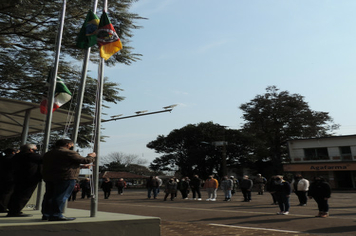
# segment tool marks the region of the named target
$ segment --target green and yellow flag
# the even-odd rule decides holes
[[[77,37],[76,43],[77,47],[81,48],[86,49],[96,44],[97,44],[97,40],[96,31],[98,27],[100,19],[97,17],[90,9],[86,17],[84,24],[83,24],[79,34]]]
[[[100,47],[100,56],[106,60],[108,60],[111,56],[123,48],[122,44],[116,32],[107,15],[105,11],[104,11],[100,19],[100,22],[99,27],[97,31],[97,42]]]

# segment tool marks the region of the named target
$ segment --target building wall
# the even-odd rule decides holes
[[[301,174],[306,178],[311,179],[316,176],[321,175],[328,180],[332,188],[342,189],[343,188],[356,188],[356,135],[350,135],[348,136],[336,136],[324,138],[319,138],[299,140],[292,140],[288,141],[289,155],[291,162],[292,163],[284,165],[284,170],[290,173]],[[326,148],[327,150],[328,157],[320,157],[321,159],[316,158],[308,159],[305,155],[305,149],[315,149],[322,149]],[[342,154],[340,148],[341,147],[350,147],[351,153],[347,154]]]

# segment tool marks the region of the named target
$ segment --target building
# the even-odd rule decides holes
[[[123,178],[127,184],[128,189],[129,188],[136,187],[144,187],[146,183],[146,181],[149,177],[150,176],[139,175],[127,172],[121,172],[109,171],[105,171],[105,172],[100,174],[99,177],[101,181],[104,178],[110,178],[111,180],[114,184],[121,178]]]
[[[301,139],[288,141],[288,145],[290,161],[290,164],[284,164],[283,168],[285,172],[289,172],[295,174],[300,174],[311,181],[316,176],[323,176],[330,184],[333,189],[356,189],[356,135],[349,135],[347,136],[334,136],[322,138]]]

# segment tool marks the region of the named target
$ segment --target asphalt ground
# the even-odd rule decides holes
[[[161,192],[156,199],[147,199],[147,195],[146,190],[128,189],[122,195],[118,195],[116,191],[113,191],[109,199],[104,199],[102,192],[99,192],[98,201],[98,210],[102,211],[147,216],[161,217],[161,236],[188,236],[192,235],[209,236],[217,235],[221,236],[226,235],[356,235],[356,192],[333,192],[329,201],[330,209],[330,216],[326,218],[314,217],[318,212],[317,205],[314,200],[308,200],[307,206],[297,206],[299,203],[296,195],[292,193],[290,201],[291,206],[289,215],[277,215],[279,208],[275,205],[271,205],[272,199],[270,194],[259,195],[255,192],[252,193],[252,202],[242,202],[242,194],[239,192],[232,197],[232,201],[228,202],[223,201],[223,192],[219,189],[217,201],[213,202],[209,201],[205,201],[207,194],[204,190],[202,191],[203,201],[191,200],[182,200],[180,193],[174,201],[163,201],[164,192]],[[68,208],[86,209],[90,209],[90,199],[79,199],[68,203]]]

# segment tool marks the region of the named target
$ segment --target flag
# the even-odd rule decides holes
[[[90,10],[89,10],[84,23],[77,37],[76,42],[77,47],[81,48],[86,49],[96,44],[97,44],[96,35],[96,31],[98,27],[100,21],[98,17]]]
[[[100,19],[99,28],[97,31],[97,40],[98,44],[100,47],[100,56],[106,60],[108,60],[111,56],[117,52],[122,49],[122,44],[116,32],[107,15],[105,11],[104,11]]]
[[[69,101],[71,100],[72,94],[67,87],[59,77],[57,77],[57,79],[55,91],[53,108],[53,112],[60,107]],[[47,107],[48,107],[47,103],[48,101],[47,96],[44,96],[44,97],[40,105],[40,112],[43,114],[47,114]]]

